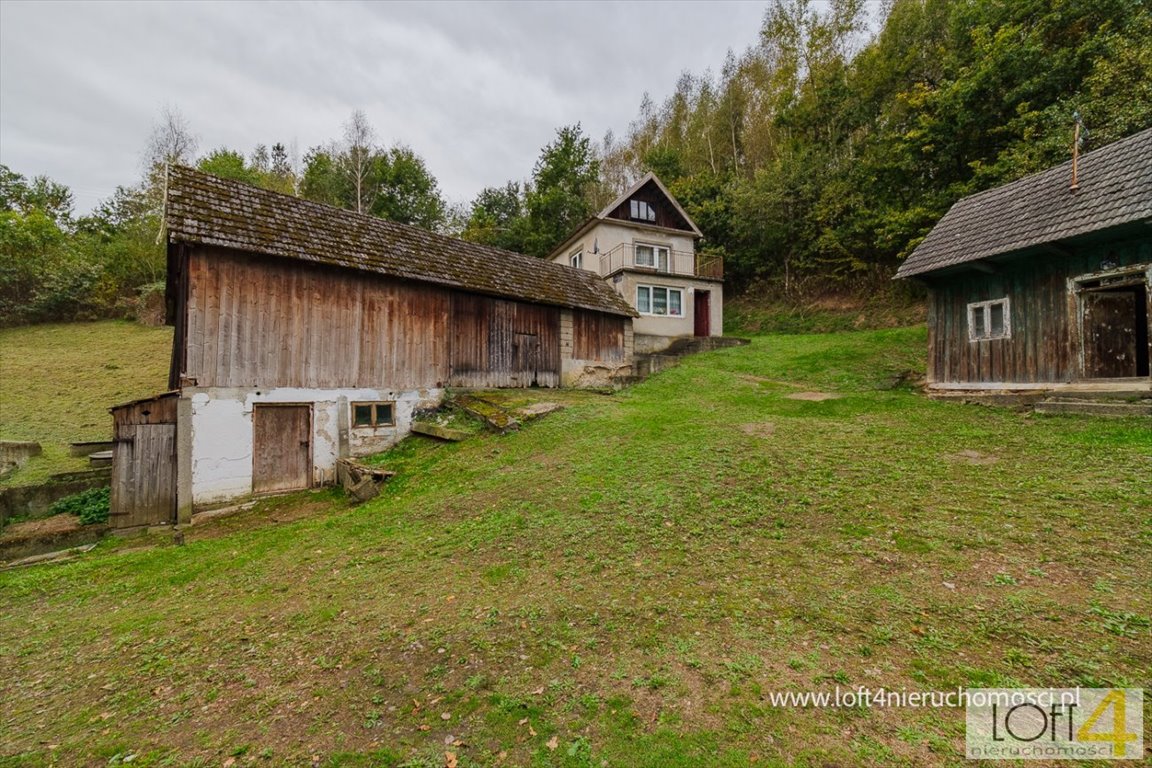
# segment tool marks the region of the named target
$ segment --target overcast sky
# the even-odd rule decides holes
[[[201,154],[222,145],[248,153],[257,143],[296,142],[300,152],[337,137],[352,110],[364,109],[384,145],[404,141],[423,156],[448,200],[467,202],[483,187],[527,177],[541,147],[551,139],[557,127],[579,121],[595,141],[611,128],[620,134],[634,117],[645,90],[658,102],[670,93],[681,71],[718,70],[729,47],[740,52],[756,40],[764,2],[385,3],[331,2],[290,3],[208,2],[69,3],[0,1],[0,162],[27,176],[45,174],[73,188],[79,213],[87,211],[118,184],[132,184],[140,177],[140,155],[159,112],[167,105],[180,109],[197,135]]]

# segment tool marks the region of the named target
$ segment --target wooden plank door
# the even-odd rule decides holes
[[[1136,292],[1131,290],[1115,291],[1085,292],[1083,300],[1084,358],[1084,374],[1086,378],[1120,378],[1137,376]]]
[[[152,424],[148,425],[135,425],[128,428],[129,436],[115,441],[114,452],[110,524],[118,529],[175,522],[176,496],[176,424]]]
[[[514,339],[513,374],[522,386],[536,386],[538,382],[538,375],[540,354],[540,343],[539,338],[536,334],[516,333]]]
[[[698,337],[705,337],[710,336],[710,291],[694,291],[694,335]]]
[[[303,489],[311,486],[311,407],[307,405],[255,405],[253,409],[253,493],[267,493]]]

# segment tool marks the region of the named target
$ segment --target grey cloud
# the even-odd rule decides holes
[[[161,107],[177,106],[191,122],[204,152],[221,145],[248,151],[257,143],[296,142],[300,151],[337,137],[351,110],[364,109],[384,142],[403,141],[424,156],[448,198],[467,201],[482,187],[528,176],[538,151],[558,126],[580,121],[593,138],[628,127],[646,90],[658,99],[670,92],[681,70],[718,69],[728,48],[741,50],[755,40],[764,7],[759,3],[284,3],[32,3],[0,2],[0,161],[25,174],[47,174],[73,187],[80,210],[87,210],[116,186],[138,179],[140,152]]]

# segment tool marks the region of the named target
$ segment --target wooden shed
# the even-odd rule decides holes
[[[135,527],[176,522],[176,441],[178,392],[168,392],[152,398],[138,400],[113,407],[113,468],[110,493],[110,525],[120,528]]]
[[[168,244],[167,313],[175,329],[170,375],[174,433],[177,519],[186,519],[194,508],[257,493],[297,489],[334,481],[337,459],[382,451],[409,433],[415,413],[438,406],[446,388],[600,386],[631,372],[633,310],[609,285],[587,272],[213,177],[185,168],[170,169],[165,210]],[[139,449],[129,458],[126,448],[117,470],[126,479],[113,510],[129,516],[151,493],[128,467],[143,462]],[[116,411],[128,430],[133,405]]]
[[[1072,161],[958,201],[898,270],[897,277],[921,279],[929,288],[929,386],[938,390],[1008,391],[1035,390],[1077,390],[1138,392],[1152,389],[1149,366],[1152,308],[1152,130],[1147,130],[1081,156],[1074,181]]]

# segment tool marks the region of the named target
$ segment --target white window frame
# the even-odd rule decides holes
[[[967,308],[967,315],[968,333],[970,342],[975,342],[1011,338],[1011,325],[1010,302],[1007,296],[999,299],[968,303]],[[994,335],[991,326],[991,314],[993,305],[1002,305],[1003,311],[1003,327],[1000,333]],[[976,318],[978,314],[982,320],[983,334],[978,333]]]
[[[684,308],[684,289],[665,286],[639,284],[636,291],[636,307],[638,312],[643,315],[659,317],[667,317],[681,319],[685,317]],[[655,312],[655,291],[665,291],[664,303],[665,312]],[[679,298],[679,312],[674,315],[671,311],[673,294],[677,294]],[[641,308],[641,293],[646,291],[648,307],[647,311]]]
[[[641,200],[631,199],[629,210],[630,218],[635,221],[656,222],[656,212],[654,206],[650,203]],[[642,211],[646,211],[646,215],[643,216],[639,215]]]
[[[641,242],[634,242],[633,247],[633,258],[634,266],[649,268],[661,273],[669,273],[671,266],[671,250],[670,246]],[[652,258],[650,263],[642,263],[639,257],[641,248],[650,249]]]
[[[569,256],[569,265],[578,269],[582,269],[582,249],[578,249]]]

